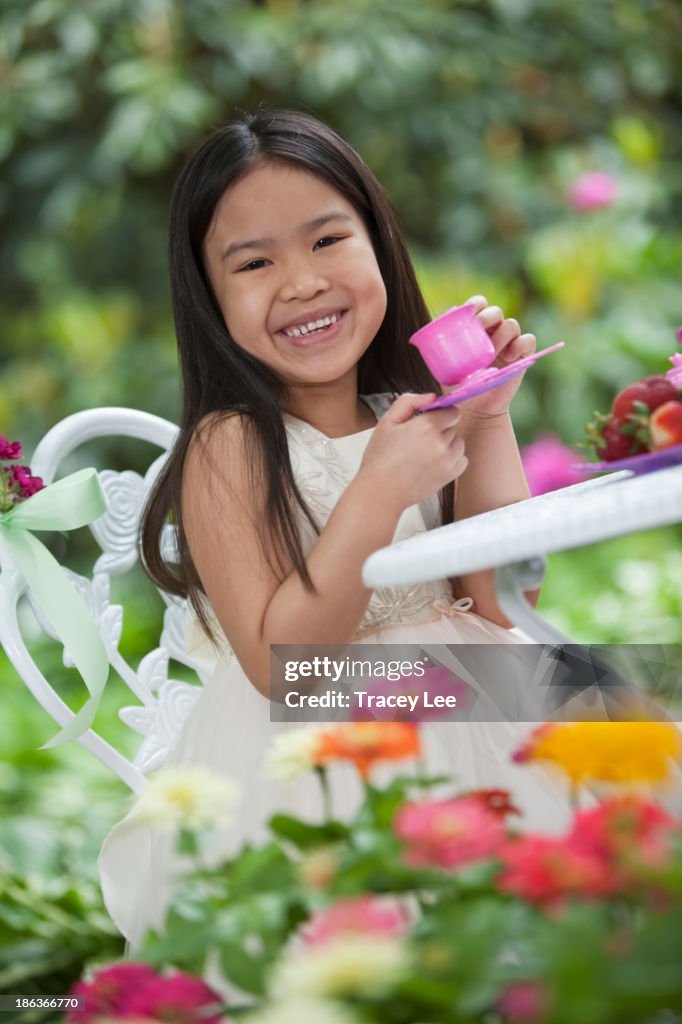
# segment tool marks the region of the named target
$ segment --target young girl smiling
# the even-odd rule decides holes
[[[168,761],[170,765],[202,764],[237,781],[244,796],[239,822],[220,837],[225,853],[262,835],[269,815],[279,809],[313,820],[321,811],[315,780],[306,777],[285,785],[263,778],[262,757],[279,725],[270,722],[269,645],[350,643],[448,645],[444,662],[462,674],[456,645],[504,645],[505,669],[499,701],[515,710],[489,722],[430,723],[421,729],[427,769],[454,776],[464,788],[505,786],[513,790],[531,825],[561,825],[568,813],[560,793],[538,769],[518,768],[509,755],[527,729],[514,724],[533,701],[519,639],[497,606],[491,573],[371,592],[362,585],[361,568],[369,554],[396,540],[529,497],[508,409],[521,377],[462,405],[414,415],[441,390],[407,340],[429,317],[395,215],[379,183],[353,149],[326,126],[306,114],[274,111],[247,117],[218,129],[196,150],[179,178],[172,203],[169,238],[172,292],[183,388],[180,436],[152,492],[144,517],[142,543],[146,568],[159,587],[187,599],[195,614],[187,645],[211,674]],[[109,834],[99,861],[104,894],[113,919],[132,941],[162,920],[171,861],[170,843],[133,812]],[[531,354],[536,340],[478,295],[470,299],[495,346],[497,366]],[[351,815],[360,795],[353,774],[340,767],[332,775],[336,814]],[[162,559],[159,540],[170,515],[177,528],[179,561],[171,566]]]

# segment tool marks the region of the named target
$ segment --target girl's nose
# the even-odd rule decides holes
[[[315,268],[303,263],[299,263],[295,266],[289,267],[283,279],[280,290],[280,298],[284,301],[295,299],[307,300],[328,289],[329,285],[328,279],[319,273]]]

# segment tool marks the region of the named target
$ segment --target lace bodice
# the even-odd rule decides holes
[[[322,530],[343,492],[358,471],[373,428],[355,434],[333,439],[296,417],[285,414],[284,419],[293,471],[300,491],[318,527]],[[374,591],[362,621],[353,639],[365,638],[374,631],[388,627],[436,621],[452,601],[451,588],[447,580],[404,586],[382,587]],[[405,540],[440,525],[440,508],[438,494],[428,500],[406,509],[399,520],[393,540]],[[187,647],[196,658],[202,648],[209,651],[197,620],[192,620],[187,635]],[[299,518],[299,528],[304,554],[308,554],[318,536],[302,513]],[[393,399],[388,395],[375,395],[362,398],[378,418],[390,407]],[[218,635],[222,635],[220,626],[208,611]]]

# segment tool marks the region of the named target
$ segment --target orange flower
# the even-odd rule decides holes
[[[342,724],[324,731],[320,736],[314,759],[316,764],[321,765],[336,759],[348,760],[354,763],[363,778],[367,778],[375,762],[383,760],[396,760],[420,756],[421,746],[416,726],[410,723],[396,722],[359,722]]]
[[[534,731],[525,747],[515,753],[514,760],[520,762],[541,760],[554,763],[564,771],[574,784],[588,780],[614,783],[665,782],[671,774],[674,761],[682,761],[682,733],[674,723],[652,722],[583,722],[572,724],[544,724]]]

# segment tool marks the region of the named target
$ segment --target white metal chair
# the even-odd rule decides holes
[[[121,719],[144,738],[132,761],[90,729],[77,740],[138,794],[146,784],[145,774],[161,766],[202,686],[168,678],[170,658],[193,669],[202,685],[204,680],[200,666],[189,659],[184,650],[186,604],[159,591],[166,606],[158,645],[148,652],[134,669],[118,650],[123,626],[123,607],[110,601],[110,578],[128,572],[137,563],[137,534],[143,502],[176,436],[178,428],[160,417],[127,408],[99,408],[73,414],[54,426],[40,442],[30,462],[33,473],[41,477],[46,485],[54,480],[64,459],[82,444],[97,438],[123,436],[150,442],[164,450],[150,465],[144,477],[133,471],[116,472],[106,469],[97,471],[108,500],[108,510],[89,527],[101,551],[88,577],[63,568],[85,601],[97,625],[111,665],[141,703],[120,710]],[[18,605],[27,596],[39,624],[45,633],[55,639],[55,633],[33,602],[0,531],[0,642],[18,674],[48,714],[62,727],[74,716],[38,667],[25,642]],[[173,533],[169,527],[163,539],[164,555],[171,560],[175,549]]]

